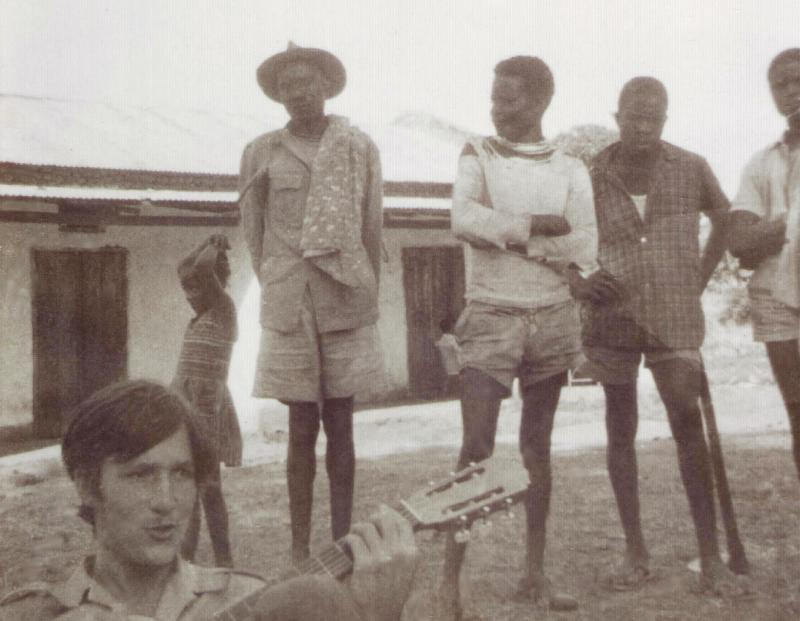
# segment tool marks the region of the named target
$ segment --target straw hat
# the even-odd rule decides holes
[[[261,88],[268,97],[276,101],[280,102],[278,90],[278,78],[282,69],[291,62],[305,61],[313,64],[318,67],[326,78],[329,87],[325,98],[333,98],[342,91],[346,82],[346,71],[340,60],[334,55],[322,49],[301,47],[290,41],[286,50],[270,57],[257,68],[257,80]]]

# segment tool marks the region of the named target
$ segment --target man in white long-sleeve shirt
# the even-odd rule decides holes
[[[492,93],[492,117],[498,136],[469,140],[461,155],[453,191],[452,230],[465,244],[467,304],[454,330],[460,348],[463,442],[458,464],[459,468],[492,454],[501,399],[509,396],[514,378],[519,378],[523,402],[519,447],[532,484],[526,504],[527,524],[527,551],[524,575],[514,596],[518,599],[544,600],[552,609],[569,610],[578,607],[575,599],[553,589],[542,568],[551,485],[550,439],[555,411],[568,369],[576,367],[581,357],[579,309],[575,298],[604,298],[615,293],[601,272],[595,272],[597,241],[595,216],[590,178],[582,162],[555,149],[541,134],[541,119],[553,94],[553,77],[547,65],[537,57],[517,56],[498,63]],[[458,581],[466,547],[451,536],[446,543],[444,574],[438,597],[441,619],[462,618]]]

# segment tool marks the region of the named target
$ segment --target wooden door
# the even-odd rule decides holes
[[[95,250],[71,249],[56,250],[32,249],[33,433],[39,437],[57,437],[61,434],[66,415],[72,407],[96,390],[127,376],[127,311],[128,295],[127,272],[127,250],[119,247],[106,247]]]
[[[427,399],[450,397],[457,395],[457,383],[449,379],[444,370],[436,344],[442,333],[441,326],[443,322],[454,324],[464,306],[464,291],[465,285],[463,251],[460,246],[443,246],[439,247],[410,247],[402,249],[403,277],[406,309],[409,387],[411,397]]]

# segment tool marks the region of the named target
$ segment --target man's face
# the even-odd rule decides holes
[[[178,554],[194,505],[197,489],[187,429],[183,425],[173,435],[130,461],[122,462],[109,458],[102,466],[98,496],[84,497],[83,501],[95,509],[95,537],[100,547],[113,556],[116,562],[124,566],[155,569],[173,562]]]
[[[324,115],[325,91],[325,82],[321,71],[313,64],[301,61],[288,64],[281,72],[278,78],[278,92],[280,99],[292,120],[299,122],[316,119]]]
[[[491,110],[492,120],[498,135],[513,142],[519,142],[531,129],[542,113],[541,106],[530,91],[526,88],[522,79],[517,76],[497,75],[493,83],[492,94],[492,106]]]
[[[769,76],[771,92],[777,108],[781,114],[788,117],[794,113],[800,111],[800,61],[794,60],[787,60],[775,66]]]
[[[620,132],[620,140],[627,151],[645,153],[653,150],[659,143],[666,119],[666,105],[662,98],[657,95],[644,93],[631,95],[625,99],[620,111],[615,115]]]

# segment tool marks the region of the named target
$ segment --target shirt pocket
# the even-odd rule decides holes
[[[304,211],[303,175],[301,173],[279,172],[270,174],[270,195],[268,205],[269,220],[271,224],[292,229],[298,229],[302,227]]]

